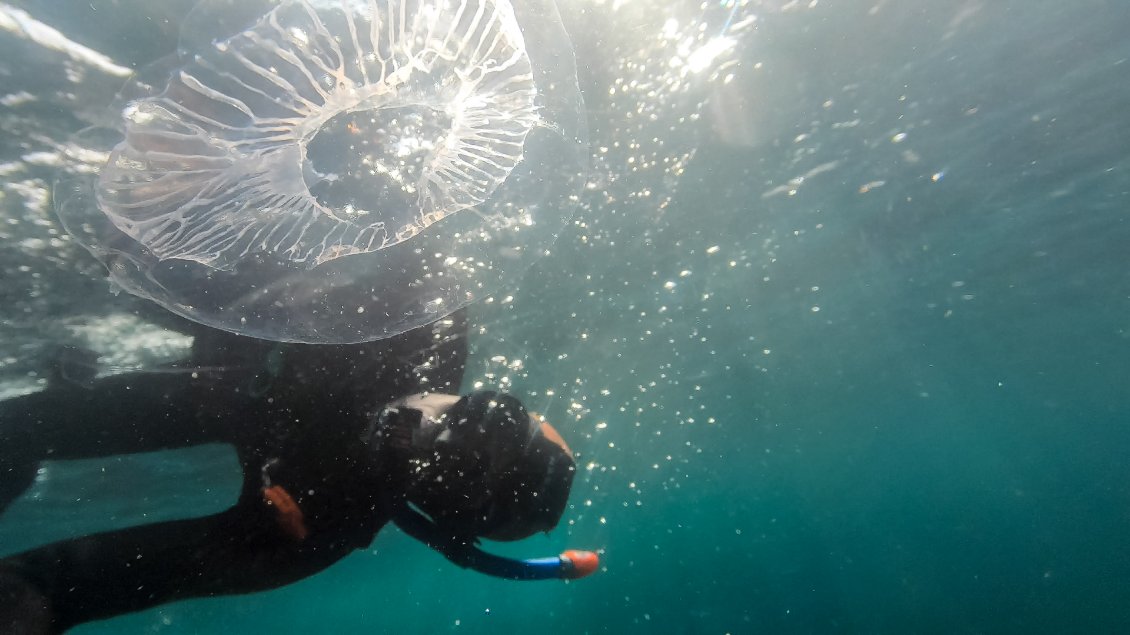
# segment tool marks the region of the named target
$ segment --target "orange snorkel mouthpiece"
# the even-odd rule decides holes
[[[567,564],[570,568],[566,575],[561,576],[566,579],[577,579],[588,576],[596,571],[599,567],[599,556],[595,552],[579,550],[567,550],[559,556],[563,564]]]

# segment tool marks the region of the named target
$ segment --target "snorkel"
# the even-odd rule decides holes
[[[599,567],[599,556],[595,552],[579,550],[567,550],[559,555],[539,558],[517,559],[500,556],[486,552],[477,546],[474,540],[464,541],[449,535],[423,514],[411,507],[407,507],[394,517],[394,522],[402,531],[439,552],[456,565],[499,578],[527,581],[560,579],[565,580],[578,579],[594,573]]]

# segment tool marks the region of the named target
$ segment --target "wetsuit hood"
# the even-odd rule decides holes
[[[517,540],[557,526],[566,505],[575,469],[571,453],[554,429],[539,417],[531,415],[515,397],[482,390],[459,398],[437,395],[429,402],[418,397],[402,400],[381,411],[376,417],[372,440],[382,459],[395,465],[391,471],[409,475],[404,482],[406,501],[427,515],[445,533],[467,539]],[[442,408],[433,407],[445,397],[449,400]]]

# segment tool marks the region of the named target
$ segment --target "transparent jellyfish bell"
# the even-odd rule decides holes
[[[540,1],[511,4],[506,0],[346,0],[342,2],[224,2],[206,2],[185,22],[179,58],[142,73],[117,104],[117,132],[84,133],[83,142],[106,155],[97,173],[68,180],[57,187],[57,209],[69,231],[107,266],[113,279],[127,290],[196,321],[242,334],[284,341],[343,343],[388,337],[439,318],[513,281],[547,248],[571,214],[586,169],[585,126],[571,49],[553,4]]]

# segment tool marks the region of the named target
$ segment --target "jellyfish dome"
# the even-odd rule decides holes
[[[116,127],[83,132],[82,144],[100,157],[91,173],[61,181],[56,189],[57,210],[68,232],[104,263],[118,286],[193,320],[237,333],[273,340],[315,343],[351,343],[389,337],[440,318],[515,281],[547,249],[571,215],[584,179],[587,153],[583,112],[571,47],[551,0],[286,0],[279,2],[208,0],[183,23],[180,55],[139,74],[115,105]]]

